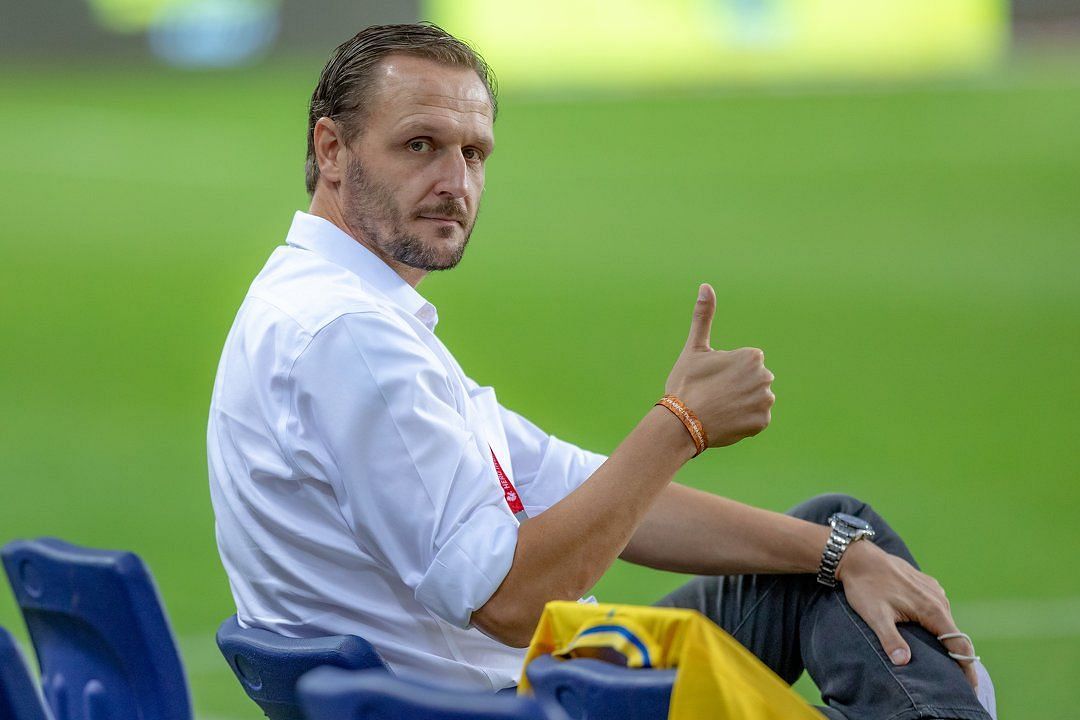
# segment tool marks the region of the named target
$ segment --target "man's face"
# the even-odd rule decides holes
[[[460,261],[475,221],[484,184],[485,161],[494,149],[492,107],[484,84],[472,69],[442,65],[416,57],[392,55],[381,64],[368,116],[363,118],[360,133],[349,146],[349,158],[341,189],[344,220],[355,235],[376,252],[409,267],[426,271],[452,268]]]

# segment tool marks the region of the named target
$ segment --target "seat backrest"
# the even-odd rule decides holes
[[[0,627],[0,717],[4,720],[49,720],[49,716],[37,685],[15,640],[5,628]]]
[[[192,720],[188,687],[171,629],[152,578],[140,558],[133,553],[84,548],[51,538],[9,542],[0,553],[17,601],[21,609],[39,661],[45,698],[56,720]]]
[[[216,636],[218,646],[248,696],[259,705],[270,720],[303,720],[295,687],[300,677],[312,669],[325,665],[348,669],[376,669],[389,672],[387,667],[372,645],[361,637],[346,635],[299,639],[290,638],[262,629],[240,627],[236,615],[225,620],[218,629]]]
[[[534,699],[474,691],[462,691],[428,685],[373,671],[351,671],[325,667],[311,671],[299,680],[298,691],[307,720],[568,720],[562,710]]]
[[[526,674],[537,698],[544,698],[557,702],[573,720],[661,720],[667,718],[676,671],[672,669],[663,670],[628,668],[593,659],[558,660],[549,654],[535,658],[526,668]]]

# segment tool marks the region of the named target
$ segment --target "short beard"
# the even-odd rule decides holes
[[[417,215],[433,215],[453,218],[461,222],[466,234],[460,245],[447,253],[441,253],[429,246],[417,235],[404,230],[404,217],[389,188],[369,177],[358,160],[350,159],[346,169],[349,197],[343,209],[345,222],[354,233],[358,233],[382,253],[407,266],[426,271],[450,270],[461,261],[471,235],[473,224],[469,224],[465,211],[459,202],[449,198],[434,205],[419,209]],[[438,229],[438,236],[448,238],[453,234],[454,228],[444,227]]]

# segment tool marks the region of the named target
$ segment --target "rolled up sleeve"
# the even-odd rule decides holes
[[[505,512],[488,506],[478,510],[475,518],[459,527],[453,537],[439,549],[422,580],[416,588],[416,598],[439,616],[460,627],[467,627],[472,613],[483,605],[494,593],[510,570],[517,539],[517,524],[505,522]]]
[[[319,331],[300,355],[290,375],[290,408],[284,430],[290,437],[295,464],[306,474],[327,480],[360,549],[396,574],[423,606],[442,619],[462,629],[469,625],[471,614],[489,599],[509,572],[517,542],[518,523],[507,508],[484,441],[466,425],[467,398],[455,393],[446,369],[404,321],[375,312],[356,312],[338,318]]]

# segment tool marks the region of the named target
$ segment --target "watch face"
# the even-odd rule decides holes
[[[858,517],[844,513],[836,513],[830,517],[830,525],[835,526],[838,524],[846,525],[857,530],[872,531],[872,526],[866,521]]]

